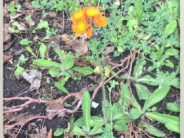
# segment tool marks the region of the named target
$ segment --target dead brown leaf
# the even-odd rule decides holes
[[[33,90],[38,90],[40,87],[41,83],[41,79],[40,79],[42,75],[42,73],[41,72],[36,70],[33,70],[28,73],[24,72],[22,74],[23,78],[31,84],[30,88],[28,89]]]
[[[35,23],[32,19],[28,19],[27,21],[26,19],[27,24],[31,27],[35,25]]]
[[[9,42],[5,45],[3,45],[3,51],[9,49],[12,45],[14,41],[14,40],[10,42]]]
[[[106,47],[105,50],[105,55],[107,55],[113,52],[114,52],[114,47],[113,46],[111,47]]]
[[[10,23],[14,21],[14,19],[15,19],[22,15],[23,14],[17,14],[13,16],[10,16]]]
[[[51,17],[56,17],[57,13],[56,15],[56,12],[49,12],[48,16],[49,15]]]
[[[28,135],[31,137],[29,138],[48,138],[47,135],[47,131],[46,127],[42,127],[44,128],[41,128],[37,134],[32,134]]]
[[[8,4],[5,4],[3,10],[3,16],[5,16],[8,12]]]
[[[53,27],[58,28],[62,28],[63,27],[62,22],[55,19],[53,21]]]
[[[11,34],[9,34],[9,24],[7,23],[3,25],[3,41],[4,43],[10,41],[11,39]]]
[[[20,25],[18,29],[21,31],[27,30],[26,29],[26,25],[24,23],[20,23]]]
[[[51,128],[48,134],[48,137],[46,138],[52,138],[52,134],[53,132]]]
[[[4,53],[3,58],[3,63],[7,62],[13,58],[13,55],[5,55]]]
[[[32,3],[26,2],[22,4],[24,5],[21,6],[23,6],[27,9],[29,10],[34,8],[33,7],[31,4]]]
[[[72,50],[77,53],[80,53],[82,55],[86,54],[88,52],[88,48],[85,42],[86,36],[85,35],[81,35],[81,37],[80,38],[76,37],[72,38],[74,39],[69,39],[69,35],[68,37],[65,33],[63,36],[62,34],[62,40],[65,41],[66,44],[72,47]]]
[[[70,46],[71,48],[74,52],[79,53],[82,55],[86,54],[88,52],[88,48],[86,44],[85,39],[88,38],[84,35],[79,36],[81,37],[68,38],[70,37],[66,34],[64,34],[63,35],[51,36],[49,39],[45,40],[42,41],[46,42],[53,42],[51,41],[57,42],[61,42],[61,41],[65,42],[66,46],[64,47],[69,47],[66,49],[69,49]]]

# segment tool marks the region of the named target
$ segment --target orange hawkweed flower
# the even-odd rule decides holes
[[[93,23],[98,27],[103,27],[107,25],[107,18],[103,15],[105,14],[101,13],[100,14],[94,17],[93,18]]]
[[[91,25],[87,30],[86,35],[87,33],[88,38],[92,37],[93,33],[93,27]]]
[[[74,22],[72,26],[72,29],[75,34],[78,35],[85,33],[86,33],[87,29],[90,27],[90,23],[89,25],[85,20],[79,20],[78,22]]]
[[[89,18],[96,16],[100,13],[100,11],[99,7],[84,7],[85,13],[88,19]]]
[[[71,18],[72,22],[74,22],[80,20],[84,20],[86,17],[85,13],[83,9],[78,9],[78,10],[74,12]]]

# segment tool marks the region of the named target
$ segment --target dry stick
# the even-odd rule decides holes
[[[69,98],[73,96],[77,98],[77,99],[81,99],[80,98],[82,94],[85,90],[90,89],[89,85],[88,87],[83,88],[80,92],[74,93],[69,93],[67,96],[63,97],[65,98],[61,97],[55,100],[51,101],[42,100],[30,98],[31,97],[16,97],[6,98],[2,99],[5,101],[20,100],[29,100],[23,104],[16,106],[14,106],[10,108],[8,107],[9,108],[5,107],[4,109],[4,113],[7,113],[20,111],[24,108],[31,103],[39,103],[50,104],[54,104],[58,103],[62,104]]]
[[[50,114],[46,116],[38,116],[23,120],[17,123],[10,125],[5,125],[5,131],[13,129],[15,126],[21,126],[21,128],[27,123],[35,119],[41,118],[46,119],[52,119],[53,117],[62,113],[64,114],[65,113],[69,113],[70,114],[76,112],[82,103],[82,98],[81,98],[76,107],[72,110],[71,110],[64,108],[58,110],[54,110],[53,114]]]
[[[120,73],[122,72],[128,68],[129,60],[130,57],[129,56],[125,59],[124,59],[120,65],[123,65],[126,60],[128,60],[128,63],[127,63],[126,67],[120,70],[112,76],[110,78],[104,82],[104,86],[106,84],[112,79]],[[92,96],[91,101],[93,101],[97,93],[102,85],[102,81],[98,86],[99,87],[96,87],[94,91]],[[114,66],[111,70],[111,71],[116,68],[118,67],[116,66]]]
[[[127,81],[130,91],[130,96],[129,103],[127,107],[127,108],[130,107],[130,103],[131,97],[133,97],[132,89],[131,88],[129,79],[131,74],[132,68],[133,63],[135,59],[135,53],[136,55],[135,50],[132,56],[132,52],[131,55],[131,60],[132,58],[130,65],[129,73],[128,76]]]

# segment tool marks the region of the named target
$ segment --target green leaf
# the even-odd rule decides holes
[[[89,67],[86,67],[74,66],[73,69],[75,71],[83,74],[87,76],[88,75],[92,74],[93,73],[93,69]]]
[[[165,59],[166,63],[164,63],[164,65],[169,67],[172,68],[174,67],[174,65],[170,60],[166,60]]]
[[[15,9],[15,5],[12,1],[8,6],[8,11],[14,11]]]
[[[128,20],[127,25],[130,32],[133,32],[134,31],[133,27],[136,25],[138,25],[138,21],[135,19],[130,19],[132,20]]]
[[[27,58],[22,54],[19,58],[19,62],[22,63],[24,63],[29,59]]]
[[[136,77],[142,74],[144,65],[146,64],[146,61],[144,60],[138,59],[134,68],[133,75],[137,76]]]
[[[138,20],[140,20],[141,17],[143,12],[143,8],[142,1],[140,0],[136,0],[135,3],[135,11],[137,19]]]
[[[134,120],[137,119],[141,116],[142,112],[139,110],[135,108],[131,108],[130,114],[130,118]]]
[[[95,116],[91,116],[91,124],[90,122],[91,126],[103,126],[104,122],[104,119],[101,117]]]
[[[128,129],[128,127],[124,121],[125,120],[117,120],[114,125],[114,129],[116,129],[118,131],[127,131]]]
[[[82,129],[75,125],[74,126],[71,132],[72,132],[73,135],[81,136],[85,136],[85,134]]]
[[[39,66],[45,67],[46,68],[55,67],[59,67],[60,69],[61,65],[61,64],[53,61],[42,59],[35,59],[37,60],[33,60],[33,64],[35,64]]]
[[[100,126],[95,126],[95,128],[94,126],[92,130],[91,128],[91,132],[90,130],[89,135],[95,135],[103,132],[102,127]]]
[[[95,116],[91,116],[90,121],[90,126],[93,127],[98,126],[99,127],[103,126],[104,122],[104,119],[101,117]],[[79,127],[81,127],[85,125],[84,122],[84,118],[82,117],[80,118],[75,121],[75,125]]]
[[[55,137],[60,136],[63,134],[64,130],[63,128],[57,128],[55,132],[54,131],[54,136],[57,136]]]
[[[67,70],[73,67],[74,65],[74,59],[72,58],[68,58],[63,61],[63,65],[65,69],[66,70]]]
[[[149,98],[145,103],[143,108],[143,112],[144,112],[152,106],[159,102],[164,98],[165,98],[165,97],[169,91],[170,90],[170,86],[164,86],[162,87],[157,89],[151,94]]]
[[[165,135],[165,134],[161,132],[151,125],[147,124],[148,123],[144,123],[144,127],[146,128],[146,132],[147,131],[151,134],[158,137],[164,137]]]
[[[59,76],[61,72],[59,68],[50,68],[49,70],[49,74],[53,77]]]
[[[40,53],[41,58],[44,59],[45,57],[45,56],[47,49],[46,45],[44,43],[40,43],[39,51]]]
[[[165,32],[164,33],[166,37],[173,33],[175,30],[177,26],[177,22],[178,21],[174,20],[172,21],[168,24],[167,25],[165,29]]]
[[[40,29],[47,28],[49,25],[47,21],[40,20],[40,21],[37,26],[36,29]]]
[[[14,73],[16,76],[20,76],[25,70],[24,68],[19,66],[18,64],[17,67]]]
[[[176,103],[167,103],[166,106],[168,110],[175,112],[180,112],[180,106]]]
[[[145,115],[149,118],[153,119],[165,124],[170,123],[176,124],[180,124],[180,118],[172,115],[158,113],[156,112],[146,112]]]
[[[140,84],[135,84],[135,85],[139,99],[142,100],[147,100],[149,98],[150,92],[147,87]]]
[[[143,78],[139,78],[135,81],[138,82],[139,82],[143,83],[154,86],[160,85],[164,83],[164,79],[159,79],[153,78],[149,75],[147,75],[145,76],[141,77]]]
[[[90,119],[91,105],[91,100],[90,95],[88,91],[85,91],[83,94],[82,110],[83,111],[84,123],[86,128],[89,133],[90,130]]]
[[[82,117],[80,118],[75,121],[75,125],[79,127],[81,127],[85,125],[84,122],[84,118]]]
[[[136,107],[137,109],[141,110],[141,107],[138,103],[133,95],[130,97],[130,91],[128,87],[128,86],[127,82],[126,84],[121,83],[121,96],[122,96],[124,101],[127,103],[128,103],[130,99],[132,106]]]
[[[180,133],[180,125],[171,123],[166,123],[165,126],[167,129],[175,132]]]
[[[72,114],[69,121],[70,125],[70,129],[71,131],[74,127],[74,115]]]
[[[179,53],[180,52],[176,49],[173,49],[171,48],[166,50],[165,54],[171,56],[178,55]]]
[[[36,57],[36,56],[33,50],[30,46],[26,46],[26,50],[32,55],[35,57]]]
[[[162,114],[155,112],[146,112],[145,115],[149,118],[156,120],[164,124],[165,124],[166,128],[172,131],[177,132],[179,133],[180,131],[180,118],[178,117],[166,114]]]
[[[20,42],[21,45],[28,45],[32,43],[33,42],[27,39],[22,39]]]
[[[56,82],[54,83],[55,87],[56,87],[62,91],[63,92],[67,94],[68,94],[68,92],[66,88],[60,83],[58,82]]]

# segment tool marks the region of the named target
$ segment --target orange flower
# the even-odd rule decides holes
[[[105,14],[101,13],[100,14],[94,17],[93,19],[93,23],[98,27],[103,27],[107,25],[107,18],[103,15]]]
[[[84,20],[86,18],[84,10],[82,8],[80,9],[79,9],[73,13],[72,17],[71,18],[72,22],[74,22],[78,20],[82,20],[80,19]]]
[[[96,16],[100,13],[100,11],[99,7],[84,7],[85,12],[87,17],[90,18]]]
[[[86,33],[87,29],[89,28],[90,24],[89,24],[84,20],[80,20],[77,22],[73,23],[72,28],[73,32],[77,35],[79,35],[85,33]]]
[[[87,31],[86,33],[88,37],[88,38],[92,37],[93,33],[93,28],[94,27],[90,26]]]

